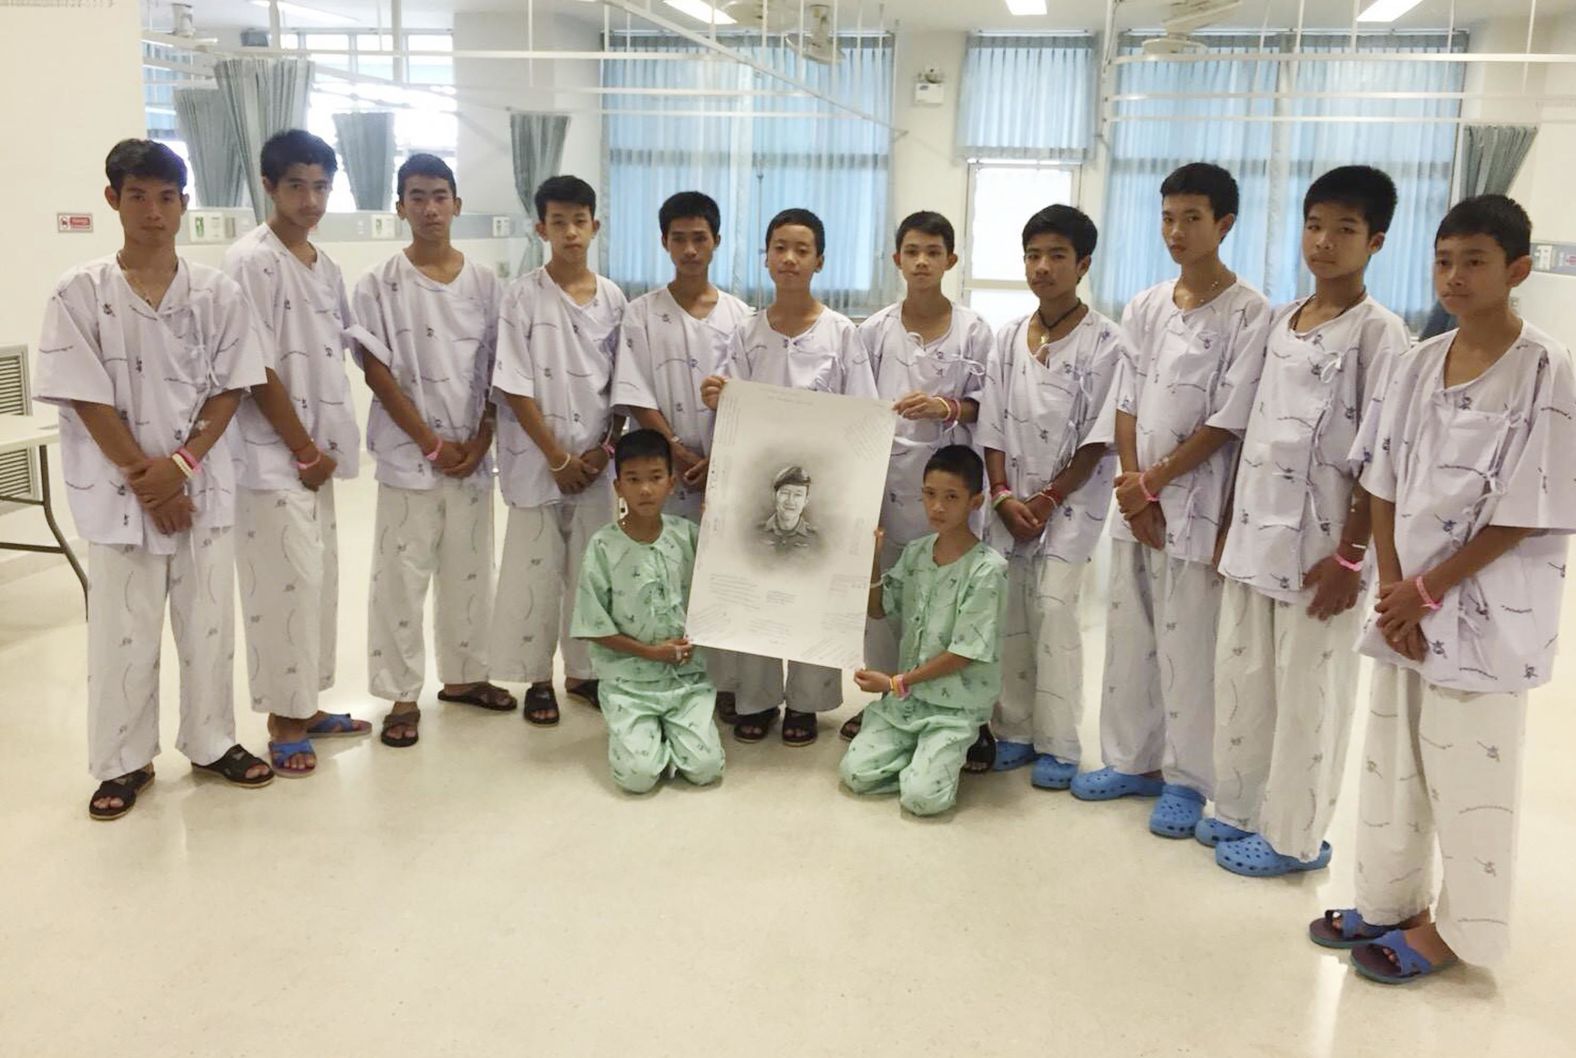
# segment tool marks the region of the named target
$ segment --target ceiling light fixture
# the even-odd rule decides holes
[[[1388,23],[1394,21],[1418,5],[1422,0],[1372,0],[1357,17],[1358,22],[1367,22]]]
[[[330,25],[357,25],[359,20],[354,17],[280,0],[278,7],[282,16],[287,16],[309,24]],[[271,7],[270,0],[251,0],[252,5],[266,9]]]
[[[702,0],[665,0],[666,5],[707,25],[726,26],[736,24],[736,20],[715,6]]]
[[[1006,0],[1006,5],[1011,15],[1018,16],[1046,15],[1048,11],[1046,0]]]

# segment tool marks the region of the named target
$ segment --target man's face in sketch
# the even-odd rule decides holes
[[[808,500],[809,486],[798,484],[784,484],[775,490],[775,507],[777,521],[782,528],[789,529],[793,528],[798,524]]]

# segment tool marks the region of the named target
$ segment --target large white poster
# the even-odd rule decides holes
[[[726,384],[718,410],[697,559],[688,612],[687,635],[699,645],[847,669],[863,667],[864,633],[874,540],[897,417],[888,403],[733,380]]]

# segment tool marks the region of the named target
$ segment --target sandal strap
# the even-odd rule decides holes
[[[287,758],[295,755],[306,754],[316,754],[311,740],[304,738],[299,740],[288,742],[269,742],[270,755]]]
[[[1397,972],[1402,976],[1416,976],[1431,972],[1434,968],[1433,963],[1422,955],[1405,940],[1401,930],[1392,930],[1369,942],[1372,947],[1387,951],[1393,955]]]
[[[386,732],[390,727],[402,725],[419,726],[421,712],[418,708],[407,712],[397,713],[391,712],[383,717],[381,724],[381,730]]]

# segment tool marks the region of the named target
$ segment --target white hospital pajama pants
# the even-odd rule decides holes
[[[713,715],[716,690],[704,676],[674,674],[660,680],[640,683],[603,679],[598,689],[609,736],[609,762],[614,780],[623,790],[641,794],[653,788],[670,765],[689,782],[706,786],[721,777],[724,766],[724,753]]]
[[[337,526],[332,482],[325,482],[319,490],[237,491],[236,559],[253,711],[295,719],[309,719],[317,712],[318,693],[333,686],[336,663],[338,599]]]
[[[741,717],[773,710],[783,704],[797,712],[822,712],[837,709],[842,703],[842,673],[839,669],[756,655],[735,653],[738,674],[737,711]]]
[[[1353,647],[1362,618],[1360,605],[1324,622],[1308,615],[1306,601],[1292,603],[1276,600],[1236,581],[1224,585],[1216,659],[1215,816],[1227,824],[1262,835],[1276,852],[1304,861],[1316,857],[1334,812],[1345,764],[1358,677],[1359,656]]]
[[[555,647],[562,653],[565,676],[573,680],[590,680],[594,675],[586,642],[569,636],[582,559],[591,536],[614,519],[612,492],[605,483],[595,484],[578,502],[510,509],[498,582],[491,646],[494,677],[512,682],[551,683]]]
[[[425,676],[424,618],[428,586],[435,581],[434,616],[438,677],[443,683],[464,684],[488,679],[487,635],[491,617],[493,568],[492,490],[445,477],[431,490],[410,490],[379,484],[369,604],[369,686],[372,696],[392,701],[417,701]]]
[[[174,555],[154,555],[137,546],[90,544],[88,550],[91,584],[88,623],[88,740],[90,773],[97,780],[113,779],[149,764],[159,752],[160,656],[165,609],[168,605],[180,667],[178,750],[196,764],[212,764],[236,742],[233,703],[234,612],[234,556],[232,531],[228,528],[195,529],[179,535]]]
[[[886,694],[866,708],[861,728],[846,752],[839,768],[842,783],[857,794],[899,792],[901,806],[916,815],[935,815],[953,807],[966,754],[978,735],[979,718],[959,711],[942,709],[918,700],[900,700]]]
[[[1474,693],[1449,690],[1429,684],[1415,671],[1384,664],[1375,664],[1363,768],[1360,780],[1357,852],[1357,907],[1366,922],[1398,923],[1429,908],[1435,896],[1435,848],[1440,854],[1443,876],[1434,917],[1442,938],[1465,963],[1488,966],[1501,962],[1508,950],[1510,906],[1513,892],[1526,710],[1525,693]]]
[[[1083,659],[1079,607],[1081,588],[1086,567],[1044,557],[1010,557],[1008,567],[1008,598],[1001,649],[1003,687],[990,727],[998,740],[1034,745],[1035,750],[1077,764],[1081,755],[1079,730],[1083,709]]]
[[[1101,720],[1101,741],[1104,764],[1129,775],[1162,770],[1165,782],[1193,789],[1208,798],[1213,794],[1214,658],[1222,578],[1207,564],[1184,561],[1137,543],[1112,540],[1112,569]]]

